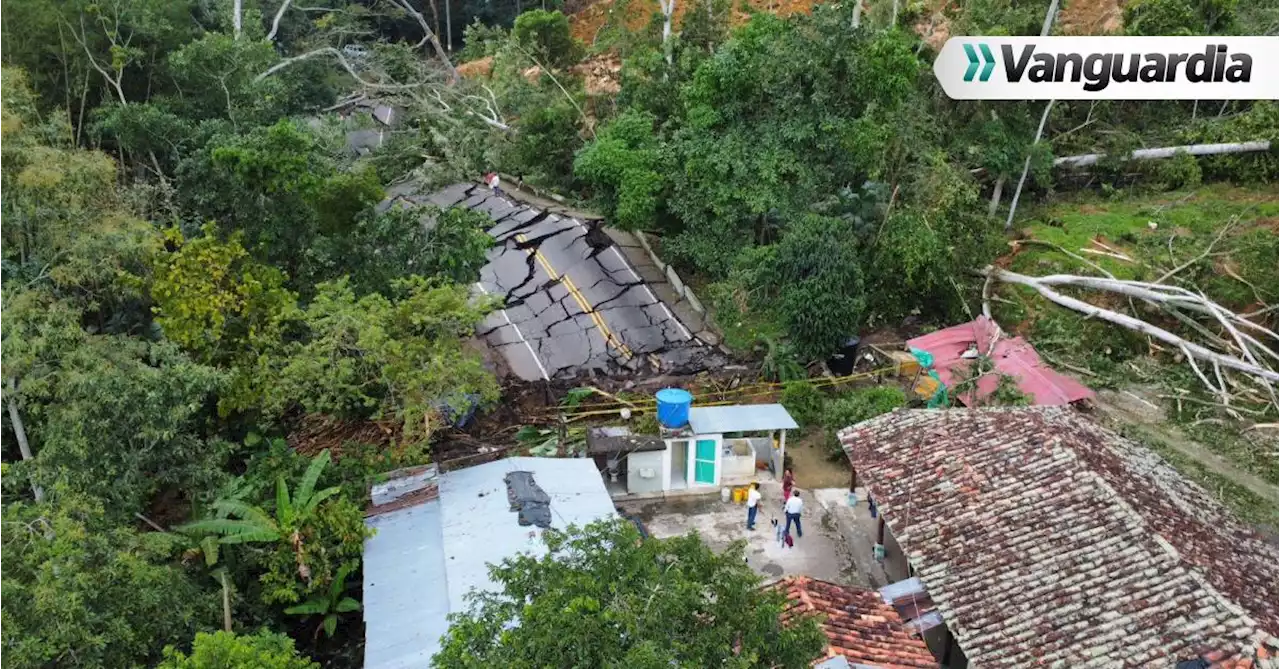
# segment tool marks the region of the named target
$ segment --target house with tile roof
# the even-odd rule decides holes
[[[961,656],[943,660],[948,666],[1013,667],[1173,667],[1184,660],[1210,667],[1276,667],[1279,553],[1275,544],[1237,520],[1203,489],[1181,476],[1156,455],[1065,406],[935,410],[899,410],[842,430],[838,435],[855,472],[878,510],[882,530],[901,550],[910,572],[924,584]]]
[[[783,614],[784,622],[799,616],[820,615],[820,625],[829,640],[825,655],[813,663],[820,666],[831,658],[844,658],[846,666],[891,669],[936,669],[939,665],[923,640],[907,626],[896,610],[884,601],[878,592],[800,576],[784,579],[773,585],[786,595],[788,602]]]

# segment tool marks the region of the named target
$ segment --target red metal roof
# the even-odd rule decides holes
[[[933,356],[935,369],[944,386],[952,387],[958,370],[965,370],[973,360],[961,357],[973,345],[981,353],[989,355],[999,373],[1016,379],[1019,389],[1038,405],[1064,405],[1094,396],[1093,391],[1071,378],[1057,372],[1046,365],[1028,341],[1020,337],[1007,338],[996,323],[981,315],[976,320],[948,328],[906,341],[908,347],[926,351]],[[979,378],[977,385],[979,398],[994,392],[999,382],[999,376],[990,375]],[[966,405],[972,405],[973,397],[968,393],[957,398]]]

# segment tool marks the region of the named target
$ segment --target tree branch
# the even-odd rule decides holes
[[[283,16],[290,6],[293,0],[284,0],[274,16],[271,28],[266,37],[267,41],[274,41],[276,35],[278,31],[281,20]]]
[[[1096,306],[1053,290],[1050,285],[1077,285],[1094,287],[1107,286],[1104,290],[1129,294],[1126,290],[1119,290],[1134,282],[1110,281],[1060,275],[1045,277],[1031,277],[990,266],[983,269],[983,274],[1004,282],[1030,287],[1047,299],[1063,307],[1139,332],[1183,350],[1188,356],[1238,371],[1273,384],[1280,380],[1280,373],[1232,356],[1218,353],[1193,342],[1188,341],[1162,328],[1118,312]],[[1132,296],[1153,299],[1159,302],[1172,302],[1174,298],[1147,290],[1140,290]]]
[[[415,9],[408,0],[388,0],[411,15],[424,32],[424,40],[415,46],[421,47],[424,42],[430,42],[438,58],[445,68],[451,81],[455,83],[460,82],[460,76],[435,33],[430,27],[423,14]]]

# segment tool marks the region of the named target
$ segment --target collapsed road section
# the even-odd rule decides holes
[[[659,297],[662,287],[641,277],[650,269],[633,263],[616,241],[630,236],[617,231],[606,231],[600,221],[588,221],[544,211],[472,184],[458,184],[431,195],[428,201],[443,208],[460,206],[487,214],[495,222],[488,231],[495,241],[475,288],[480,293],[502,297],[504,307],[490,314],[480,328],[481,337],[502,355],[511,371],[525,381],[568,379],[588,374],[692,373],[724,364],[725,358],[716,347],[709,345],[701,324],[682,321],[674,307]]]

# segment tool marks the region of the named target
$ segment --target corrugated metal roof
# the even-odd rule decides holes
[[[465,595],[473,589],[494,589],[488,573],[488,565],[523,552],[540,555],[544,549],[540,538],[542,530],[532,526],[522,527],[517,524],[517,512],[511,511],[506,492],[505,475],[512,471],[529,471],[551,499],[552,527],[561,530],[570,524],[583,525],[615,514],[615,506],[592,459],[578,459],[516,457],[448,473],[442,478],[440,496],[444,519],[442,528],[451,612],[466,609]]]
[[[364,571],[363,614],[366,625],[365,666],[370,669],[409,669],[429,666],[431,657],[440,649],[440,638],[447,630],[450,601],[446,577],[445,548],[441,544],[441,504],[433,501],[367,518],[366,523],[378,532],[364,544]]]
[[[689,414],[689,425],[695,434],[711,434],[733,432],[762,431],[785,429],[795,429],[799,426],[781,404],[766,404],[764,405],[747,405],[700,407],[691,407]]]
[[[955,385],[957,375],[966,374],[975,360],[963,357],[972,345],[978,352],[988,355],[1001,375],[1015,377],[1020,391],[1030,396],[1036,405],[1063,405],[1094,396],[1094,392],[1074,379],[1056,371],[1043,362],[1029,342],[1020,337],[1007,338],[997,324],[982,315],[973,321],[954,326],[906,341],[908,347],[926,351],[933,356],[934,367],[942,383],[949,387]],[[999,375],[985,375],[978,380],[976,386],[979,398],[995,393],[1000,381]],[[964,393],[957,397],[966,405],[973,405],[972,393]]]
[[[396,669],[428,666],[448,628],[447,613],[467,609],[466,594],[475,589],[492,590],[487,567],[522,552],[541,554],[540,528],[519,526],[507,499],[505,477],[510,471],[528,471],[551,499],[552,528],[562,529],[570,524],[581,525],[616,514],[613,503],[593,460],[519,457],[501,460],[440,475],[438,499],[371,517],[365,522],[379,531],[364,544],[364,617],[366,624],[365,668],[370,669]]]

